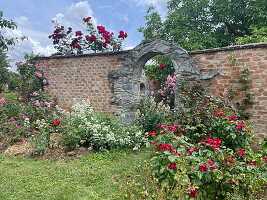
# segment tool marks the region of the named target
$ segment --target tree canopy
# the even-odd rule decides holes
[[[168,12],[164,21],[162,20],[160,15],[155,11],[155,6],[150,6],[145,17],[146,23],[146,27],[141,27],[137,30],[143,33],[144,39],[161,38],[169,40],[176,43],[187,50],[197,50],[232,45],[236,43],[237,38],[248,36],[253,34],[253,28],[260,29],[267,26],[267,0],[169,0],[167,6]]]

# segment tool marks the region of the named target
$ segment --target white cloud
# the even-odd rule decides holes
[[[118,19],[120,19],[126,22],[129,22],[128,14],[124,14],[120,13],[119,14],[118,12],[114,14],[116,15]]]
[[[8,54],[8,55],[12,61],[11,64],[12,68],[11,71],[15,71],[16,67],[15,66],[15,62],[20,61],[24,61],[24,53],[29,53],[33,52],[35,54],[40,54],[45,56],[49,56],[53,53],[55,53],[55,48],[54,50],[53,45],[47,45],[45,46],[41,45],[39,41],[28,36],[28,39],[26,40],[17,42],[13,49],[9,49]],[[22,37],[24,35],[22,30],[20,29],[21,27],[20,28],[13,30],[8,29],[4,29],[3,33],[4,37],[13,38],[17,37],[18,38]],[[34,32],[36,31],[32,30],[30,31]],[[47,39],[47,34],[45,34],[45,35]]]
[[[131,50],[135,48],[134,46],[127,46],[122,49],[126,50]]]
[[[91,7],[87,1],[83,1],[85,2],[80,2],[75,4],[73,3],[72,2],[71,6],[67,7],[66,12],[65,14],[60,13],[56,14],[55,18],[52,19],[55,20],[59,22],[61,24],[66,26],[70,26],[74,25],[75,28],[79,28],[84,27],[82,20],[83,18],[90,17],[92,18],[92,21],[93,25],[97,26],[97,21],[95,17],[93,17],[93,12],[91,8]]]
[[[25,16],[18,16],[20,17],[15,17],[14,20],[17,24],[19,26],[26,26],[30,25],[29,19]]]

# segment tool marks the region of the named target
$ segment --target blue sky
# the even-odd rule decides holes
[[[53,28],[51,21],[55,19],[65,26],[71,26],[75,30],[83,30],[82,18],[89,16],[93,18],[95,24],[105,26],[109,30],[117,34],[121,29],[129,35],[124,43],[124,49],[129,49],[133,48],[141,42],[142,38],[142,34],[137,32],[138,27],[146,25],[144,19],[148,6],[151,4],[155,5],[159,13],[164,17],[167,11],[166,6],[167,0],[86,0],[6,0],[0,0],[0,10],[2,10],[4,15],[3,19],[13,19],[19,27],[14,31],[6,30],[2,31],[2,34],[7,37],[14,37],[27,36],[29,40],[17,43],[13,50],[8,51],[8,55],[15,61],[23,60],[24,52],[30,52],[39,53],[43,55],[48,56],[55,52],[52,44],[52,40],[48,39],[48,35],[52,34]]]

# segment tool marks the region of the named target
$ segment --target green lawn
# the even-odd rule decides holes
[[[149,159],[149,152],[145,150],[137,152],[117,152],[100,154],[100,153],[89,155],[81,159],[63,163],[56,163],[51,161],[47,162],[38,162],[28,158],[22,158],[0,154],[0,200],[11,199],[30,199],[43,199],[41,200],[47,199],[51,200],[56,199],[60,200],[67,199],[87,199],[91,200],[98,199],[123,199],[123,192],[120,186],[113,178],[114,176],[120,178],[122,177],[124,172],[128,174],[135,175],[139,172],[138,166],[143,164],[145,159]]]

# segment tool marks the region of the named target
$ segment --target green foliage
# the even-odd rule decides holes
[[[144,39],[159,38],[166,39],[176,43],[186,50],[195,50],[204,49],[227,46],[234,44],[239,37],[249,36],[254,34],[250,27],[255,27],[259,29],[267,26],[267,16],[266,12],[267,8],[267,2],[264,0],[242,0],[238,1],[232,0],[200,0],[168,0],[168,12],[165,21],[162,21],[159,14],[156,12],[154,7],[149,8],[145,17],[146,21],[146,27],[139,28],[138,31],[143,33]]]
[[[254,27],[251,28],[252,35],[251,33],[251,35],[244,35],[246,36],[236,38],[236,44],[241,45],[242,45],[246,44],[251,43],[266,42],[267,40],[267,26],[260,28],[259,29]]]
[[[8,90],[11,91],[15,91],[17,87],[18,88],[21,85],[22,81],[21,76],[17,73],[13,72],[9,72],[8,75],[7,83],[8,87]]]
[[[145,165],[144,169],[140,169],[140,174],[137,176],[132,177],[132,176],[125,174],[125,176],[120,180],[116,178],[116,181],[120,183],[123,191],[124,189],[125,191],[125,197],[128,199],[138,200],[149,199],[154,199],[158,200],[165,199],[184,199],[187,195],[188,192],[186,186],[185,188],[183,183],[178,183],[174,185],[167,185],[167,187],[163,187],[160,185],[158,180],[153,173],[151,169],[151,166],[145,161],[146,165]],[[184,163],[182,167],[185,167]]]
[[[184,199],[194,198],[207,199],[253,199],[256,192],[261,191],[263,186],[266,181],[266,146],[266,142],[261,146],[263,150],[256,152],[250,150],[254,135],[250,125],[247,121],[238,120],[237,113],[232,109],[219,100],[214,99],[207,95],[205,89],[200,83],[196,82],[187,83],[183,82],[178,83],[180,105],[173,113],[172,119],[176,123],[161,124],[148,134],[155,138],[152,144],[155,148],[154,155],[151,160],[152,168],[155,177],[158,181],[160,188],[166,188],[166,190],[182,185],[186,190],[188,194]],[[172,197],[168,199],[176,198]]]
[[[137,105],[133,105],[136,110],[136,123],[140,126],[146,131],[144,132],[152,132],[152,131],[157,129],[158,125],[167,121],[168,117],[170,114],[170,107],[165,105],[162,101],[160,103],[156,103],[154,98],[152,96],[148,97],[144,97],[140,99],[140,103]]]
[[[28,118],[26,118],[24,122],[24,126],[31,128],[32,132],[29,133],[29,137],[33,153],[40,154],[42,154],[49,148],[50,140],[51,133],[53,132],[53,129],[51,125],[51,121],[50,121],[43,119],[39,120],[39,119],[31,123],[30,122]]]
[[[243,96],[243,100],[240,101],[240,99],[236,100],[234,98],[238,91],[237,90],[239,89],[232,89],[234,88],[229,89],[229,97],[236,105],[238,114],[241,119],[245,119],[248,120],[252,115],[252,114],[246,111],[248,107],[254,104],[253,99],[252,101],[253,94],[249,93],[249,88],[251,88],[251,77],[250,79],[251,73],[248,67],[243,67],[238,72],[240,76],[239,82],[241,85],[241,89],[244,91],[245,95]],[[235,54],[232,54],[230,58],[230,60],[234,65],[234,69],[237,69]]]
[[[8,58],[6,54],[3,50],[0,50],[0,94],[5,89],[8,79],[8,68],[10,67]]]
[[[241,144],[243,149],[239,146],[239,150],[234,145],[229,148],[223,145],[227,143],[225,140],[213,139],[208,137],[197,142],[194,142],[185,136],[186,129],[180,128],[183,127],[169,123],[166,125],[161,125],[161,130],[153,134],[155,140],[152,145],[156,145],[154,156],[151,161],[153,172],[161,185],[167,188],[171,185],[182,185],[187,188],[188,196],[203,199],[251,199],[255,198],[254,193],[261,190],[266,179],[265,173],[266,169],[265,158],[267,154],[258,154],[253,152],[247,144],[250,139],[243,140]],[[236,128],[234,124],[231,127]]]

